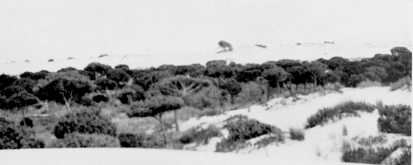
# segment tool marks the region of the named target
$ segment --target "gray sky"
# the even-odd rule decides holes
[[[101,54],[117,55],[150,54],[180,52],[192,52],[213,50],[217,48],[217,42],[222,39],[238,45],[253,44],[257,43],[270,45],[274,44],[313,41],[358,42],[409,41],[410,34],[409,19],[411,22],[411,1],[405,0],[281,0],[255,1],[221,1],[217,0],[203,1],[184,0],[178,1],[106,1],[102,2],[92,1],[9,1],[0,0],[0,63],[23,60],[50,59],[65,59],[69,57],[82,57],[97,56]]]

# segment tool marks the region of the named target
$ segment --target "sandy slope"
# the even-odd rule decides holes
[[[291,158],[289,159],[281,158],[246,155],[199,152],[146,149],[43,149],[39,150],[24,150],[0,151],[1,165],[29,164],[54,165],[58,164],[61,165],[93,165],[126,164],[131,165],[135,164],[144,165],[168,165],[172,164],[183,165],[251,165],[255,164],[260,165],[286,164],[291,165],[306,165],[310,164],[319,165],[339,165],[345,163],[340,163],[316,160],[310,161]],[[24,154],[24,158],[20,157]]]

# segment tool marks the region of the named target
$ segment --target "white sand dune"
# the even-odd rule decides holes
[[[368,88],[360,89],[343,88],[343,94],[329,94],[322,96],[315,94],[308,96],[298,96],[307,100],[299,103],[290,102],[291,100],[285,100],[286,105],[276,106],[268,109],[267,107],[276,104],[282,100],[278,98],[269,101],[267,106],[256,105],[251,107],[249,113],[247,109],[243,109],[231,111],[223,115],[210,117],[203,117],[199,119],[191,119],[186,122],[181,124],[180,129],[185,130],[201,125],[205,127],[209,125],[215,125],[220,126],[225,119],[231,116],[238,114],[244,115],[264,123],[276,126],[285,132],[290,128],[304,128],[308,118],[322,108],[327,107],[331,107],[347,101],[360,101],[372,104],[376,104],[379,100],[385,105],[411,105],[411,92],[401,90],[390,92],[389,87],[372,87]],[[361,117],[351,117],[323,126],[318,126],[305,131],[305,140],[300,142],[286,139],[286,143],[277,145],[271,145],[262,149],[256,150],[250,148],[239,152],[249,154],[265,156],[277,158],[294,158],[311,161],[320,159],[335,162],[340,162],[341,154],[341,147],[344,140],[348,140],[354,137],[359,137],[378,136],[380,133],[377,127],[377,121],[379,117],[377,110],[372,113],[361,113]],[[215,148],[208,145],[209,147],[200,146],[198,150],[214,152]],[[411,138],[399,135],[388,135],[390,140],[402,138]],[[348,132],[347,136],[342,136],[343,126],[347,128]]]

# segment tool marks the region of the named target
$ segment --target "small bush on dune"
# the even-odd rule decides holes
[[[305,139],[305,135],[304,130],[295,128],[290,128],[289,130],[290,136],[292,140],[296,140],[301,141]]]
[[[331,121],[333,122],[339,120],[344,117],[359,116],[359,112],[370,112],[374,111],[376,107],[373,105],[362,102],[355,102],[349,101],[351,102],[346,102],[338,105],[332,108],[324,108],[320,110],[315,114],[311,116],[307,119],[307,124],[305,128],[307,129],[310,128],[327,123],[327,122]]]
[[[52,148],[92,148],[113,147],[119,147],[119,142],[115,137],[106,135],[98,134],[71,134],[62,139],[59,139],[51,144],[49,147]]]
[[[199,127],[195,128],[193,128],[183,133],[179,139],[179,141],[183,144],[189,144],[194,142],[197,143],[207,144],[208,140],[213,137],[217,137],[221,136],[221,132],[220,132],[219,128],[216,127],[212,125],[205,129],[200,129]]]
[[[341,93],[343,92],[341,90],[344,86],[339,83],[340,82],[336,82],[334,83],[328,83],[325,85],[324,86],[324,90],[328,90],[335,91]]]
[[[258,137],[264,135],[271,135],[276,138],[278,142],[284,141],[284,137],[282,131],[277,127],[261,123],[259,121],[252,119],[248,119],[247,116],[240,115],[236,115],[229,118],[225,121],[226,123],[223,128],[228,130],[229,134],[228,138],[224,140],[217,144],[216,152],[229,152],[240,149],[243,147],[247,146],[246,141],[250,139]]]
[[[357,85],[357,88],[361,88],[376,87],[380,87],[382,86],[380,82],[367,80],[365,81],[363,81]]]
[[[390,90],[393,91],[404,88],[409,89],[407,90],[411,91],[411,87],[412,85],[411,81],[412,81],[410,77],[404,77],[395,82],[390,84]]]
[[[384,106],[384,108],[379,110],[380,118],[378,119],[378,123],[379,129],[381,132],[388,133],[398,133],[405,134],[409,136],[411,135],[411,107],[406,105],[399,105],[395,106]]]

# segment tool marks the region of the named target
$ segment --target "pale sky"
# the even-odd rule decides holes
[[[170,53],[205,51],[217,49],[219,40],[225,40],[237,46],[260,43],[268,45],[289,43],[333,41],[338,42],[357,42],[410,41],[411,32],[412,8],[412,2],[408,0],[291,0],[245,1],[237,0],[225,1],[217,0],[199,1],[191,0],[169,1],[106,1],[102,2],[94,1],[14,1],[0,0],[0,63],[16,61],[43,59],[66,59],[70,57],[84,57],[97,56],[101,54],[118,55],[124,55]]]

